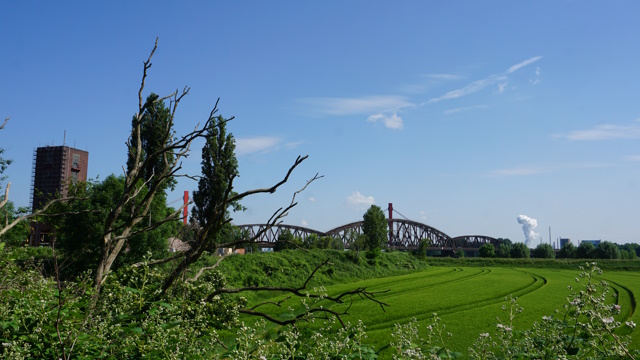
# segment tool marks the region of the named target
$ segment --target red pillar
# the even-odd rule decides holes
[[[188,191],[184,191],[184,195],[183,200],[184,200],[183,217],[183,224],[186,225],[187,223],[188,211],[189,193]]]

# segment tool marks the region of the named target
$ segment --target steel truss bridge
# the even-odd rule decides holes
[[[387,219],[389,232],[389,246],[394,249],[405,250],[416,250],[422,239],[429,240],[428,250],[435,251],[453,251],[462,250],[466,252],[477,252],[479,247],[485,244],[499,245],[495,238],[479,235],[468,235],[452,237],[433,227],[419,222],[405,219]],[[258,224],[236,225],[241,231],[246,232],[247,236],[254,237],[262,231],[262,234],[255,240],[263,247],[274,247],[279,235],[286,230],[290,231],[294,237],[304,239],[314,234],[319,237],[329,236],[341,240],[345,248],[349,248],[356,235],[363,233],[363,221],[358,221],[335,228],[325,232],[303,227],[283,224],[271,226],[264,224]]]

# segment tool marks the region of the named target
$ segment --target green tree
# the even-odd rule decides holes
[[[623,245],[619,248],[629,251],[629,259],[636,259],[638,256],[638,251],[640,251],[640,244],[632,243],[628,243]]]
[[[479,256],[485,258],[489,258],[494,257],[495,253],[495,248],[493,244],[484,244],[478,249],[479,255]]]
[[[420,240],[417,251],[417,256],[422,259],[426,258],[427,256],[427,251],[430,244],[430,240],[425,238]]]
[[[596,249],[596,256],[600,259],[620,259],[621,257],[620,250],[616,244],[608,241],[604,241],[600,243]]]
[[[496,251],[496,257],[501,258],[508,258],[510,257],[511,249],[511,245],[509,244],[504,243],[500,243]]]
[[[218,115],[207,128],[205,145],[202,150],[202,160],[201,165],[202,175],[198,183],[198,190],[193,192],[193,199],[192,216],[202,226],[213,216],[216,211],[222,211],[224,220],[229,218],[228,206],[235,211],[244,209],[238,202],[232,202],[223,209],[215,208],[222,204],[226,204],[226,200],[238,194],[230,190],[233,179],[239,176],[237,160],[235,154],[235,141],[233,135],[226,133],[226,124],[228,120]]]
[[[596,254],[596,249],[594,245],[590,242],[582,241],[577,248],[576,255],[577,258],[582,259],[588,259],[595,258]]]
[[[51,216],[46,220],[55,228],[57,241],[56,246],[68,253],[76,263],[73,271],[85,270],[96,266],[101,254],[101,244],[103,236],[104,224],[111,208],[115,207],[124,190],[125,180],[123,176],[110,175],[100,182],[94,181],[72,185],[69,192],[76,196],[75,200],[65,203],[57,203],[48,210],[49,215],[66,214],[62,216]],[[148,229],[149,224],[159,224],[174,210],[166,206],[163,195],[153,199],[151,203],[147,218],[132,227],[132,233],[129,239],[127,251],[115,261],[116,266],[140,261],[148,252],[154,257],[164,257],[168,251],[168,238],[177,234],[179,221],[175,220],[164,222],[155,227]],[[124,212],[117,221],[118,224],[125,224],[129,216]],[[141,188],[141,196],[148,190]],[[136,206],[135,202],[129,206]]]
[[[281,231],[275,243],[274,250],[275,251],[290,250],[303,248],[304,245],[301,239],[294,237],[290,230],[286,229]]]
[[[528,246],[526,244],[522,243],[516,243],[512,245],[511,250],[511,258],[529,258],[530,256],[530,250]]]
[[[536,258],[555,258],[555,251],[551,245],[546,243],[541,243],[535,248],[533,252],[533,256]]]
[[[28,239],[30,231],[30,226],[28,220],[22,220],[6,232],[0,236],[0,242],[5,242],[10,245],[14,246],[24,244],[26,239]],[[0,207],[0,224],[4,224],[0,228],[4,227],[7,224],[11,223],[19,217],[24,216],[29,209],[23,208],[16,209],[12,201],[7,201],[3,207]]]
[[[155,187],[157,182],[160,181],[158,195],[164,195],[164,191],[168,188],[173,189],[176,183],[174,176],[169,176],[162,179],[155,174],[161,174],[173,166],[175,159],[172,152],[162,151],[165,147],[170,145],[175,136],[171,119],[171,111],[166,106],[163,100],[155,93],[151,93],[147,98],[143,108],[141,120],[135,115],[132,120],[132,127],[133,131],[131,141],[127,162],[127,167],[129,171],[138,164],[142,164],[141,172],[142,178],[149,189]],[[138,141],[140,141],[140,158],[136,157],[138,150]],[[137,121],[140,121],[140,127],[135,126]],[[136,136],[139,130],[140,136]]]
[[[558,258],[569,259],[576,258],[577,256],[577,248],[572,243],[568,242],[563,245],[558,254]]]
[[[363,216],[363,233],[366,237],[366,251],[372,256],[377,256],[386,243],[387,241],[387,229],[388,225],[384,213],[381,208],[375,205],[372,205]]]

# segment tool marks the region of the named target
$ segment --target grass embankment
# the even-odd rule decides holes
[[[330,296],[357,287],[366,287],[371,291],[389,290],[376,296],[377,299],[391,305],[383,312],[376,303],[354,297],[348,305],[325,304],[338,310],[350,305],[347,320],[353,322],[361,319],[367,327],[368,342],[379,349],[390,343],[394,324],[407,322],[416,317],[424,335],[433,313],[437,313],[453,336],[447,344],[450,349],[465,353],[482,332],[494,333],[499,319],[506,323],[508,315],[501,307],[507,304],[505,297],[513,294],[525,310],[515,318],[514,329],[525,330],[544,316],[563,316],[556,309],[561,311],[570,293],[569,285],[576,286],[575,278],[585,260],[507,259],[487,259],[471,258],[461,259],[431,258],[420,260],[406,253],[395,252],[383,254],[372,263],[363,257],[356,263],[346,252],[312,250],[307,252],[293,251],[236,256],[223,260],[219,269],[227,276],[230,286],[300,286],[317,265],[329,258],[332,266],[322,268],[309,286],[325,285]],[[631,320],[640,324],[640,313],[636,311],[635,289],[640,288],[640,275],[632,270],[640,269],[640,261],[618,260],[596,260],[604,270],[602,278],[611,284],[623,310],[616,320],[622,321]],[[286,317],[295,315],[284,305],[279,308],[268,309],[272,313]],[[640,349],[640,333],[626,329],[632,335],[634,342],[631,348]],[[268,294],[253,295],[249,302],[263,300]],[[381,358],[391,357],[391,349],[381,351]]]

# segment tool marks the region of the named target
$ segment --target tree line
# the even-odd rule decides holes
[[[556,251],[550,244],[542,243],[531,249],[524,243],[513,243],[508,239],[498,239],[497,245],[491,244],[484,244],[479,249],[479,256],[487,258],[495,257],[498,258],[548,258],[571,259],[637,259],[640,252],[640,244],[631,243],[620,245],[607,241],[602,241],[596,246],[591,242],[583,241],[577,246],[569,242],[565,243],[559,251]]]

